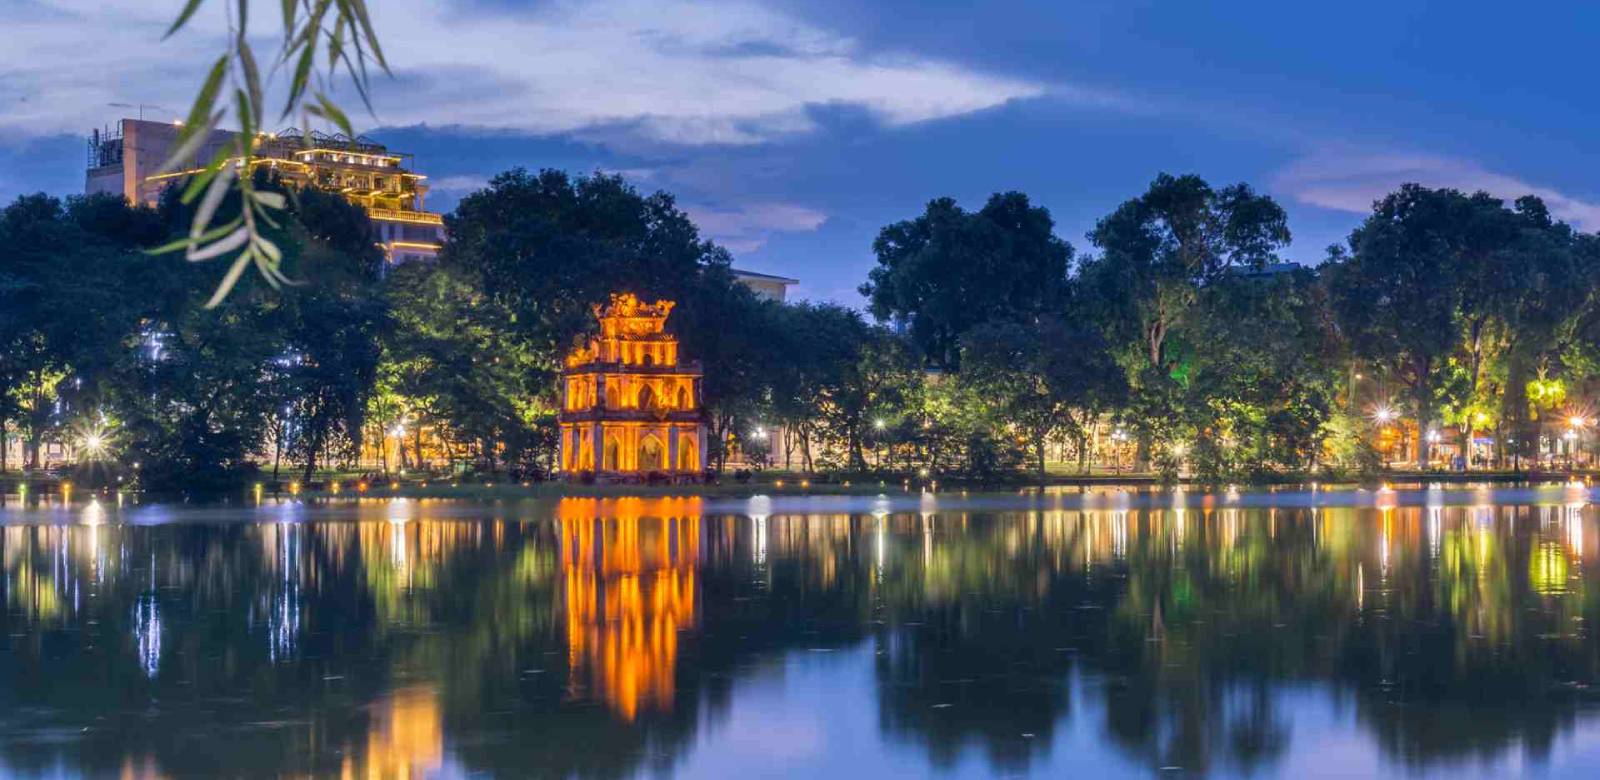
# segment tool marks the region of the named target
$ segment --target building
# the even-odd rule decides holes
[[[253,167],[270,169],[294,187],[316,186],[340,194],[366,210],[373,223],[378,242],[391,263],[434,258],[443,244],[442,216],[425,210],[426,176],[413,172],[411,156],[394,152],[364,136],[354,138],[293,129],[257,136]],[[176,147],[183,128],[181,124],[123,119],[115,130],[93,131],[89,140],[85,190],[88,194],[119,193],[133,203],[155,204],[165,188],[196,171],[238,136],[232,131],[214,130],[190,160],[182,161],[177,172],[158,172]]]
[[[735,280],[755,292],[758,296],[780,302],[785,301],[787,288],[798,283],[798,280],[785,277],[737,269],[729,269]]]
[[[591,474],[606,480],[630,480],[658,476],[676,480],[695,479],[701,474],[706,432],[701,405],[701,367],[697,362],[680,364],[677,339],[663,329],[675,302],[662,300],[649,305],[630,294],[613,295],[608,306],[594,308],[601,332],[569,355],[561,377],[559,422],[562,472],[570,477]]]

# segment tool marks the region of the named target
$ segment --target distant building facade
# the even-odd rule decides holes
[[[602,330],[586,346],[575,349],[568,357],[561,377],[559,422],[562,472],[570,477],[590,473],[603,480],[627,480],[659,475],[678,480],[697,478],[702,471],[706,432],[701,404],[701,366],[696,362],[680,364],[677,339],[663,329],[674,302],[662,300],[646,304],[630,294],[613,295],[608,306],[594,308]]]
[[[369,213],[378,241],[390,263],[432,259],[442,247],[444,237],[442,216],[425,210],[426,177],[411,170],[410,156],[390,152],[386,147],[362,136],[356,138],[290,129],[282,132],[257,135],[253,166],[273,170],[285,183],[295,187],[314,186],[340,194]],[[106,193],[122,194],[130,203],[155,205],[164,189],[201,168],[238,135],[234,131],[214,130],[189,160],[182,161],[175,172],[159,173],[162,166],[176,148],[183,125],[123,118],[115,129],[90,134],[85,189],[87,194]]]
[[[729,269],[736,281],[750,289],[759,296],[771,300],[782,302],[786,299],[787,287],[798,284],[798,280],[785,277],[738,269]]]

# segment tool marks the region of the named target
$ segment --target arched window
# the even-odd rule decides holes
[[[638,456],[638,470],[646,472],[663,470],[665,466],[665,455],[664,448],[660,440],[653,433],[644,437],[641,441]]]
[[[693,436],[679,433],[678,460],[676,467],[679,471],[693,471],[698,469],[698,462],[695,439]]]
[[[680,385],[677,396],[677,408],[686,410],[691,408],[690,397],[689,391],[687,385]]]
[[[654,400],[654,395],[651,387],[647,384],[640,389],[638,396],[638,408],[645,410],[653,408]]]
[[[617,438],[612,437],[606,440],[605,448],[604,461],[606,470],[613,471],[620,471],[620,465],[621,443]]]

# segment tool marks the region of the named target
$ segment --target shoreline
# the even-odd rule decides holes
[[[1600,473],[1576,472],[1388,472],[1375,479],[1312,480],[1292,479],[1219,485],[1184,479],[1168,484],[1153,475],[1052,475],[1044,480],[880,479],[874,477],[833,481],[791,476],[753,479],[741,483],[730,479],[706,484],[588,484],[553,481],[538,482],[452,481],[419,480],[369,483],[353,478],[330,478],[301,488],[298,482],[259,482],[231,490],[192,493],[78,486],[65,479],[0,479],[0,508],[31,501],[76,502],[124,496],[145,503],[249,503],[267,499],[333,500],[398,498],[479,500],[527,500],[577,498],[670,498],[746,499],[756,497],[897,496],[922,494],[1042,494],[1060,489],[1120,489],[1135,493],[1192,493],[1197,495],[1247,493],[1375,491],[1406,492],[1433,486],[1491,485],[1497,488],[1582,487],[1600,483]]]

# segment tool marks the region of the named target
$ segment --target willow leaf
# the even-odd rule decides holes
[[[170,27],[163,36],[163,40],[169,38],[186,24],[197,10],[202,0],[188,0],[178,16]]]

